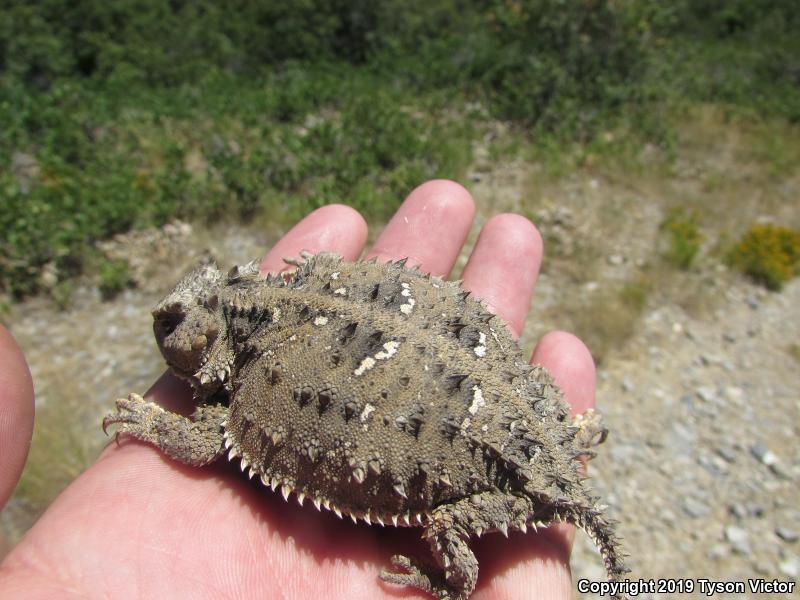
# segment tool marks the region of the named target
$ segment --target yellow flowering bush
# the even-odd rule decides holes
[[[800,231],[787,227],[764,224],[757,224],[750,228],[732,250],[730,256],[731,263],[758,282],[773,290],[778,290],[788,281],[800,272]]]

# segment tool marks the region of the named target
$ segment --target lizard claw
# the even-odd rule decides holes
[[[383,581],[400,585],[406,585],[418,588],[433,595],[440,600],[461,600],[465,597],[457,593],[440,578],[435,575],[431,570],[419,566],[406,556],[394,555],[389,561],[398,571],[381,570],[380,577]]]
[[[118,441],[119,433],[124,432],[134,434],[144,434],[149,428],[147,421],[152,420],[152,416],[164,410],[151,402],[145,401],[139,394],[131,393],[127,398],[116,399],[116,412],[106,415],[102,422],[102,430],[107,436],[109,426],[121,424],[120,428],[115,432],[115,440]]]

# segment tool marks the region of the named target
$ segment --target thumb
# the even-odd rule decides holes
[[[0,325],[0,509],[4,506],[18,481],[24,465],[30,445],[33,427],[34,409],[34,399],[32,378],[24,357],[14,338],[4,327]]]

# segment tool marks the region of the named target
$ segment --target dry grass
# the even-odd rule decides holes
[[[773,120],[758,121],[719,107],[700,105],[672,115],[676,133],[672,147],[658,148],[643,143],[637,150],[623,132],[608,132],[601,141],[582,148],[568,147],[560,155],[550,147],[529,152],[537,161],[524,182],[522,208],[541,228],[546,246],[543,268],[550,291],[539,296],[543,330],[570,327],[588,343],[598,362],[623,349],[626,341],[636,332],[640,315],[648,309],[672,303],[696,318],[706,315],[720,303],[718,284],[736,277],[734,273],[723,273],[725,261],[735,240],[757,220],[800,226],[800,127]],[[565,227],[547,220],[560,210],[571,214],[571,224]],[[622,257],[622,264],[611,264],[611,256]]]
[[[639,319],[648,304],[652,283],[645,273],[630,280],[609,285],[599,290],[567,309],[570,313],[573,330],[589,347],[597,364],[603,364],[612,353],[621,351],[636,331]]]

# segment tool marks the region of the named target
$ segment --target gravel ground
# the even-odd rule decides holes
[[[668,289],[652,293],[632,335],[620,347],[606,354],[599,370],[598,407],[606,416],[612,434],[591,467],[595,487],[618,520],[635,578],[705,578],[717,581],[744,581],[752,577],[797,581],[800,576],[800,504],[797,499],[800,476],[800,364],[788,349],[800,339],[800,281],[794,281],[780,293],[768,293],[729,273],[708,266],[669,284],[699,288],[712,300],[710,310],[683,310]],[[98,423],[114,398],[145,389],[164,368],[152,337],[149,309],[178,276],[202,258],[212,256],[224,265],[243,262],[262,253],[278,234],[245,227],[219,228],[212,234],[181,224],[121,237],[105,247],[108,254],[129,256],[138,286],[109,301],[101,301],[95,288],[87,284],[78,289],[73,307],[61,313],[41,298],[14,307],[9,322],[32,367],[40,412],[68,397],[81,403],[88,447],[94,451],[106,442]],[[591,237],[577,225],[584,194],[573,191],[572,205],[551,210],[544,204],[541,223],[546,239],[557,238],[561,252],[541,278],[534,304],[536,311],[521,341],[529,348],[546,329],[570,327],[559,318],[558,306],[565,298],[590,294],[645,267],[652,256],[659,215],[645,207],[625,222],[630,242],[605,245],[592,282],[578,281],[559,273],[558,265],[569,259],[571,239]],[[512,164],[506,171],[473,175],[473,193],[480,201],[478,225],[497,210],[520,209],[518,196],[495,197],[489,189],[516,189],[520,183]],[[601,561],[587,537],[578,533],[573,559],[574,578],[604,579]],[[0,516],[0,533],[15,540],[32,519],[24,498],[15,497]],[[573,185],[590,193],[597,185],[583,181]],[[719,594],[719,598],[743,598],[757,595]],[[674,594],[644,594],[644,598],[670,597]],[[618,208],[627,207],[623,194]]]

